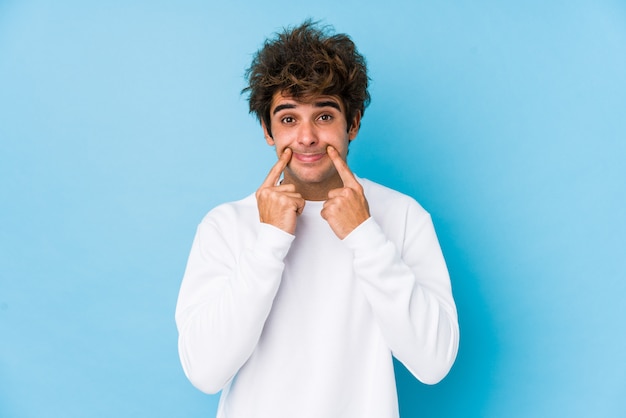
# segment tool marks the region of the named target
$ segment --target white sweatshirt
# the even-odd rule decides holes
[[[217,418],[369,418],[398,417],[398,408],[392,355],[402,362],[421,382],[435,384],[447,374],[455,359],[459,340],[457,315],[447,270],[429,214],[410,197],[360,178],[372,216],[341,241],[320,214],[323,202],[307,201],[294,236],[270,225],[260,223],[254,194],[238,202],[221,205],[209,212],[198,227],[181,287],[176,311],[180,359],[186,375],[197,388],[207,393],[222,391]]]

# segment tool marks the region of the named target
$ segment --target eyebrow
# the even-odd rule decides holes
[[[283,110],[288,109],[292,109],[296,107],[294,104],[282,104],[277,106],[276,107],[272,113],[275,114]]]
[[[327,107],[331,107],[341,111],[341,107],[337,102],[330,100],[314,102],[314,107],[319,108]],[[288,109],[292,109],[296,108],[296,104],[287,103],[289,104],[283,104],[276,106],[272,113],[275,114],[283,110]]]
[[[327,101],[323,101],[317,102],[313,105],[316,107],[322,108],[323,107],[331,107],[336,109],[339,111],[341,111],[341,109],[338,103],[334,101],[329,100]]]

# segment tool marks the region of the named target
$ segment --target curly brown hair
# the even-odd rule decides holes
[[[347,34],[333,34],[331,27],[325,26],[321,27],[318,23],[307,20],[299,26],[292,28],[286,28],[280,33],[276,33],[274,38],[266,40],[263,47],[257,51],[245,75],[249,85],[241,91],[249,94],[249,110],[256,115],[259,121],[263,121],[270,135],[270,109],[273,97],[276,92],[284,92],[295,98],[322,95],[337,95],[343,102],[349,131],[351,123],[359,111],[362,116],[370,101],[368,86],[369,81],[365,59],[357,50],[355,45]]]

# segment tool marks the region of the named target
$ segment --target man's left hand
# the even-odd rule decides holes
[[[333,163],[343,183],[343,187],[331,190],[328,194],[328,200],[324,203],[321,215],[329,224],[336,235],[341,239],[343,239],[350,234],[353,230],[370,217],[368,202],[364,194],[362,186],[357,180],[337,150],[333,146],[328,146],[327,151],[328,155]]]

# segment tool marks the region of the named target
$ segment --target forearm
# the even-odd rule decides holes
[[[255,348],[279,285],[284,265],[282,261],[291,240],[288,235],[270,227],[264,226],[259,228],[256,244],[244,249],[238,254],[223,251],[225,243],[217,240],[215,231],[200,231],[194,243],[181,289],[177,306],[176,319],[179,332],[179,354],[184,371],[192,383],[202,391],[212,393],[219,391],[246,361]]]
[[[389,240],[372,218],[345,240],[353,248],[355,256],[355,271],[378,322],[384,338],[394,355],[422,382],[432,384],[442,379],[452,366],[458,349],[459,333],[456,310],[451,291],[448,273],[429,219],[427,224],[417,232],[409,231],[403,247]]]

